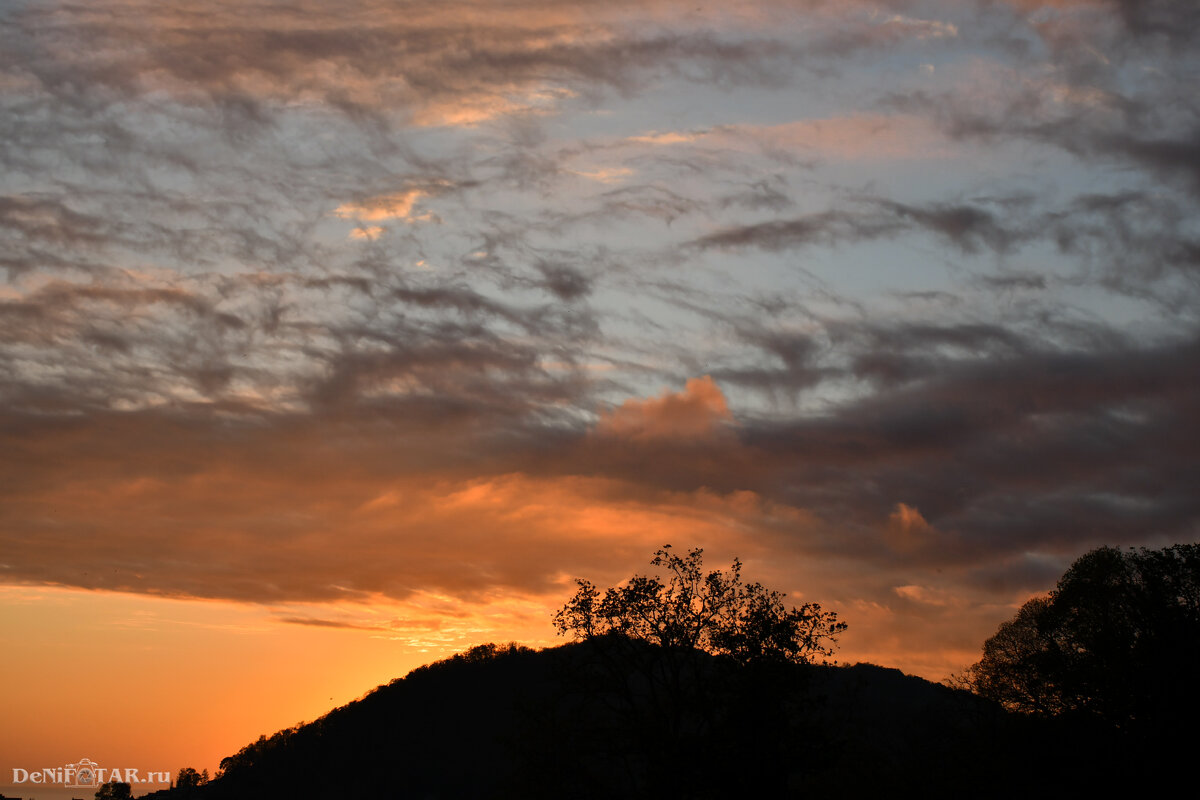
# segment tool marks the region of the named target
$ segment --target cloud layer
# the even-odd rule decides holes
[[[269,603],[395,603],[431,591],[478,609],[505,596],[557,604],[574,574],[618,581],[664,541],[740,555],[782,588],[842,607],[863,632],[855,652],[933,672],[973,649],[1026,595],[1046,589],[1070,559],[1096,544],[1153,544],[1196,539],[1200,393],[1200,136],[1193,3],[1105,0],[766,2],[730,9],[679,3],[414,3],[201,2],[184,10],[133,0],[96,6],[29,0],[0,11],[0,581]]]

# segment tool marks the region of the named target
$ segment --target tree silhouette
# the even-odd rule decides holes
[[[1017,711],[1091,718],[1118,729],[1144,731],[1185,722],[1200,706],[1194,672],[1200,652],[1200,545],[1176,545],[1161,550],[1100,548],[1081,556],[1064,575],[1049,597],[1031,599],[985,643],[982,659],[967,670],[966,683],[975,691]]]
[[[190,796],[199,787],[205,784],[209,781],[209,776],[206,767],[202,772],[197,772],[194,768],[188,767],[182,767],[178,773],[175,782],[175,787],[178,792],[186,796]]]
[[[951,682],[997,701],[1010,710],[1032,713],[1055,714],[1063,710],[1061,699],[1054,687],[1056,668],[1052,662],[1055,658],[1051,640],[1043,636],[1039,627],[1050,605],[1049,597],[1035,597],[1026,602],[1012,620],[1001,624],[997,632],[985,642],[981,661],[969,668],[966,675]]]
[[[782,793],[789,773],[812,751],[792,746],[801,731],[799,706],[804,704],[805,664],[831,655],[845,624],[813,602],[787,610],[781,593],[742,580],[740,560],[735,559],[730,569],[704,572],[701,548],[679,556],[667,545],[657,551],[650,564],[664,569],[667,577],[636,575],[621,585],[602,590],[581,578],[576,593],[552,618],[560,635],[571,633],[582,641],[579,668],[562,682],[570,697],[585,698],[584,706],[601,712],[577,716],[577,731],[594,743],[601,771],[623,775],[627,786],[643,788],[648,796],[664,794],[699,798],[725,796],[734,790],[772,796]],[[723,760],[737,762],[739,770],[714,776],[710,765]]]
[[[655,552],[651,565],[668,568],[669,579],[636,575],[625,584],[602,591],[589,581],[577,578],[578,592],[553,617],[560,636],[569,632],[584,640],[615,633],[671,649],[697,650],[743,663],[774,661],[808,663],[815,657],[832,655],[837,638],[847,627],[834,612],[824,611],[814,602],[786,611],[781,593],[765,589],[760,583],[744,583],[741,578],[741,561],[735,559],[729,571],[702,572],[702,548],[691,549],[685,557],[674,554],[669,544]]]
[[[103,783],[96,791],[94,796],[95,800],[128,800],[132,797],[130,784],[125,782],[114,781]]]

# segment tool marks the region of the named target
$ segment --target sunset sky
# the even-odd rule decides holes
[[[606,586],[643,571],[657,546],[702,547],[711,569],[743,559],[745,577],[834,610],[850,625],[837,658],[886,664],[936,681],[976,660],[983,641],[1031,595],[1048,590],[1074,558],[1097,545],[1156,546],[1200,539],[1200,8],[1191,0],[760,0],[744,3],[590,0],[64,2],[13,0],[0,5],[0,649],[0,792],[13,770],[79,761],[153,769],[209,768],[262,734],[315,717],[421,664],[487,640],[555,644],[550,613],[571,595],[576,575]]]

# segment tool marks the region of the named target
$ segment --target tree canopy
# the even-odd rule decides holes
[[[129,800],[132,796],[130,783],[113,780],[102,784],[97,790],[94,795],[95,800]]]
[[[982,659],[968,670],[965,680],[972,689],[1014,710],[1045,714],[1073,714],[1099,719],[1118,728],[1140,727],[1182,717],[1196,711],[1198,694],[1194,673],[1200,650],[1200,545],[1190,544],[1160,549],[1121,550],[1104,546],[1077,559],[1048,597],[1032,598],[984,644]]]
[[[702,548],[691,549],[686,556],[676,555],[668,544],[657,551],[650,564],[668,569],[669,578],[636,575],[624,584],[602,591],[589,581],[577,579],[578,591],[553,617],[560,636],[569,632],[584,640],[615,633],[668,648],[695,649],[743,663],[777,660],[801,663],[832,655],[837,638],[847,627],[833,611],[825,611],[815,602],[786,610],[781,593],[765,589],[759,582],[744,583],[741,578],[742,563],[736,558],[729,571],[702,572]]]
[[[206,768],[200,772],[190,767],[184,767],[179,770],[175,782],[175,787],[182,793],[192,793],[199,787],[209,782],[209,776]]]

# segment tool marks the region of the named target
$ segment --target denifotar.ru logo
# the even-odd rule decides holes
[[[97,788],[104,783],[114,781],[131,784],[161,783],[168,784],[170,780],[170,771],[149,771],[143,776],[138,768],[115,768],[107,769],[85,757],[74,763],[70,763],[60,767],[48,767],[41,770],[28,770],[20,768],[13,768],[13,784],[17,785],[27,783],[42,785],[61,785],[67,788]]]
[[[68,775],[67,781],[73,777],[75,782],[66,784],[70,788],[95,788],[100,784],[99,775],[100,766],[84,756],[78,763],[67,765],[64,770]]]

